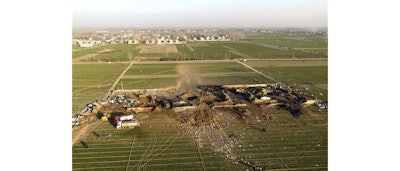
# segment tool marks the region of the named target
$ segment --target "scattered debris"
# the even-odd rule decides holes
[[[99,137],[101,136],[94,131],[91,132],[97,137]]]
[[[80,140],[80,142],[83,148],[88,148],[87,144],[85,144],[87,143],[82,140]]]
[[[318,100],[316,104],[316,106],[320,109],[328,109],[328,102],[327,101],[321,102],[323,101]]]
[[[237,150],[245,152],[248,146],[241,143],[240,139],[249,137],[257,139],[252,133],[235,134],[225,131],[229,124],[226,120],[220,119],[229,117],[248,126],[237,129],[245,130],[249,127],[260,131],[260,134],[266,133],[267,128],[253,123],[260,122],[270,122],[274,121],[273,115],[262,110],[270,107],[274,108],[287,110],[293,117],[298,118],[301,113],[302,105],[307,104],[314,104],[320,109],[327,109],[327,102],[318,101],[302,93],[298,89],[282,84],[255,84],[251,85],[206,85],[196,86],[196,88],[182,92],[174,92],[175,90],[168,91],[164,94],[157,94],[161,91],[131,90],[116,90],[110,93],[108,97],[102,102],[98,102],[90,103],[85,106],[85,112],[96,113],[98,118],[104,121],[108,121],[118,129],[125,128],[132,128],[140,126],[140,122],[135,117],[161,113],[165,112],[166,116],[171,116],[168,112],[173,113],[172,117],[184,127],[188,128],[188,132],[195,135],[195,141],[201,149],[202,145],[202,141],[210,142],[216,151],[224,154],[226,159],[230,159],[242,164],[254,170],[266,170],[253,163],[245,160],[236,154]],[[88,114],[76,114],[72,119],[73,127],[80,125]],[[81,140],[80,142],[84,148],[88,148],[87,143]],[[250,160],[253,156],[241,156]],[[92,133],[97,137],[101,135],[93,131]],[[148,129],[153,127],[151,125],[147,125]],[[108,133],[107,138],[113,135]],[[302,150],[301,146],[295,148]],[[259,82],[255,78],[253,82]],[[283,136],[279,139],[283,142]],[[249,148],[254,147],[250,143]],[[227,117],[227,113],[232,114]]]
[[[256,165],[251,162],[247,161],[242,158],[240,158],[239,163],[240,163],[247,166],[248,167],[254,170],[258,170],[262,171],[266,169],[261,167],[260,167]],[[249,158],[251,158],[250,156]]]

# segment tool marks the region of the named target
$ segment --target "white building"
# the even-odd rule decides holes
[[[78,40],[76,41],[79,46],[82,47],[93,47],[94,43],[94,41],[82,41]]]

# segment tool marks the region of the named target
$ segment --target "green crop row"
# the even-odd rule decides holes
[[[123,64],[114,63],[110,64],[72,64],[72,108],[73,112],[78,112],[84,105],[93,101],[100,97],[104,96],[117,78],[128,65],[129,64]]]

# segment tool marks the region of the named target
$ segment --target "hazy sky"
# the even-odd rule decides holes
[[[327,27],[327,0],[73,0],[73,28],[92,27]]]

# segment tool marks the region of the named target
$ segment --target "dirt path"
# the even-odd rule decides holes
[[[105,86],[109,86],[109,84],[102,84],[100,85],[88,86],[88,87],[81,89],[76,90],[71,93],[74,94],[75,94],[88,89],[95,88],[100,86],[101,87],[102,86],[107,87]]]
[[[74,62],[80,62],[86,59],[88,59],[96,56],[100,54],[94,53],[93,54],[89,54],[76,58],[71,61]]]
[[[241,53],[237,51],[231,50],[229,50],[229,52],[240,56],[243,57],[247,58],[251,58],[252,57],[246,54]]]
[[[278,50],[282,50],[286,51],[290,48],[286,47],[282,47],[271,45],[259,43],[246,41],[242,41],[240,42],[247,43],[255,44],[269,48],[275,49]]]
[[[88,122],[89,123],[87,123],[81,128],[79,130],[75,132],[73,132],[72,141],[72,145],[76,143],[76,141],[77,141],[89,130],[94,127],[99,125],[102,122],[97,122],[93,124],[91,122],[90,124],[91,120],[90,118]]]
[[[81,137],[83,133],[85,133],[88,128],[88,125],[85,125],[85,126],[75,133],[73,133],[72,140],[72,145],[75,144],[75,143],[79,138],[80,140],[80,136]]]
[[[133,64],[132,61],[130,64],[121,74],[116,80],[110,89],[109,92],[112,90],[114,90],[115,86],[117,85],[119,81],[124,75],[127,71]]]
[[[244,64],[244,63],[237,60],[235,60],[236,62],[248,68],[261,75],[268,79],[269,79],[277,83],[282,84],[281,82],[271,77],[266,75],[259,71],[246,64]]]
[[[249,56],[249,55],[238,52],[237,50],[231,47],[227,46],[222,46],[224,47],[230,50],[229,51],[229,52],[246,58],[251,58],[251,56]]]
[[[72,61],[73,63],[80,62],[86,59],[92,58],[99,55],[103,53],[108,53],[113,51],[115,49],[105,49],[100,51],[99,51],[89,54],[79,57],[73,59]]]
[[[187,45],[186,46],[190,51],[194,52],[195,51],[191,46]]]
[[[150,78],[176,78],[180,77],[176,74],[161,74],[157,75],[126,75],[121,78],[128,79],[137,79],[141,78],[139,79]]]

